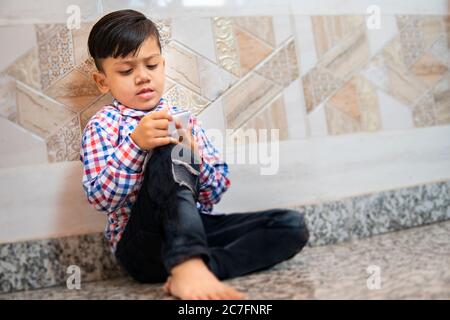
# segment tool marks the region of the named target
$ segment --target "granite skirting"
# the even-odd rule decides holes
[[[399,230],[450,219],[450,180],[423,185],[341,199],[322,203],[296,206],[294,208],[305,214],[311,234],[309,246],[325,245]],[[39,240],[3,244],[0,245],[0,292],[9,292],[47,287],[64,284],[70,275],[67,271],[68,266],[75,265],[81,269],[81,282],[110,279],[123,276],[123,272],[118,266],[108,246],[101,233],[67,237],[55,239]]]

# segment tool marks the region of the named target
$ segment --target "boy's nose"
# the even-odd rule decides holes
[[[150,75],[144,70],[139,70],[139,71],[135,79],[135,81],[137,85],[149,82],[151,81]]]

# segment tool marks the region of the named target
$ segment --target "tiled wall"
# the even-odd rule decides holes
[[[167,62],[167,80],[165,97],[172,103],[189,109],[199,116],[207,128],[230,129],[245,128],[280,129],[280,139],[307,139],[311,137],[425,127],[450,123],[450,16],[387,15],[382,17],[381,30],[368,30],[364,15],[325,16],[289,15],[230,17],[226,16],[155,19],[160,28]],[[90,77],[94,65],[88,56],[86,44],[89,31],[94,22],[85,22],[80,29],[68,30],[65,24],[37,24],[0,27],[2,39],[10,39],[7,52],[17,52],[17,56],[8,56],[0,74],[0,114],[3,127],[9,126],[3,143],[16,153],[18,161],[28,164],[77,160],[81,133],[89,118],[112,98],[108,95],[101,95]],[[13,166],[5,157],[0,162],[0,167]]]

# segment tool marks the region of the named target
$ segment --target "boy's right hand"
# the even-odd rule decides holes
[[[142,149],[147,151],[154,148],[172,143],[179,143],[176,139],[168,135],[168,127],[169,121],[172,121],[172,117],[166,108],[165,110],[154,112],[147,115],[142,118],[134,130],[130,135],[131,139]]]

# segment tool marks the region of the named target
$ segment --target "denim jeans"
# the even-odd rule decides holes
[[[174,149],[176,145],[170,144],[155,149],[144,169],[144,179],[121,239],[117,245],[115,254],[118,261],[128,274],[139,282],[164,282],[174,266],[192,257],[201,257],[212,272],[220,279],[232,278],[268,268],[297,254],[307,243],[309,236],[303,215],[296,211],[287,209],[275,209],[253,212],[212,215],[200,213],[196,206],[198,183],[199,165],[178,157]]]

